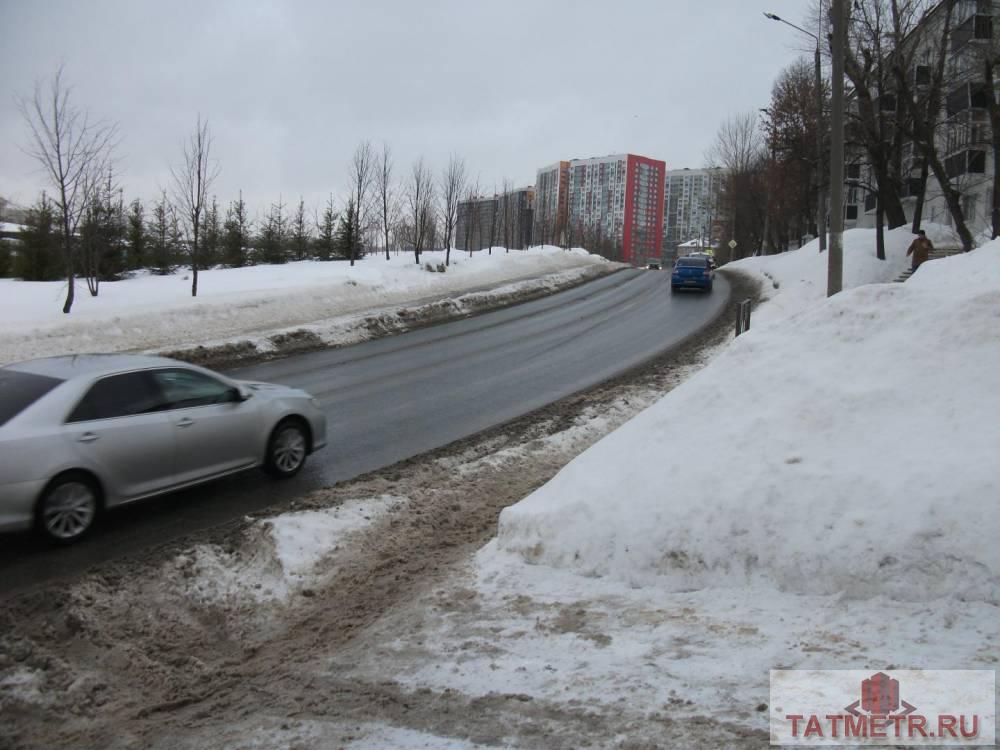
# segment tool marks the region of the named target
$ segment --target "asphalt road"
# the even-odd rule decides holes
[[[111,512],[91,537],[69,548],[50,548],[28,535],[0,535],[0,593],[8,593],[65,575],[71,575],[102,561],[141,552],[177,538],[444,445],[519,416],[614,376],[676,345],[719,315],[731,292],[724,276],[717,276],[713,294],[671,294],[667,272],[627,270],[548,297],[473,317],[345,348],[309,353],[228,372],[236,378],[276,382],[306,389],[320,400],[328,415],[329,447],[311,456],[304,470],[291,481],[274,481],[255,471]]]

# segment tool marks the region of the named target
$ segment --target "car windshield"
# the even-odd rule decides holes
[[[54,388],[63,381],[56,378],[18,371],[4,368],[0,370],[0,427]]]
[[[705,267],[708,261],[703,258],[682,258],[677,261],[677,267]]]

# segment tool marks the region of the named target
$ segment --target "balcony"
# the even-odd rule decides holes
[[[982,14],[975,14],[954,29],[951,40],[951,53],[957,52],[972,41],[989,40],[993,38],[993,20],[991,16]]]
[[[982,150],[975,150],[969,149],[958,153],[950,157],[945,160],[945,170],[950,180],[965,174],[981,174],[985,173],[986,160],[986,153]]]
[[[946,99],[946,110],[949,117],[953,117],[961,112],[971,109],[986,109],[988,105],[988,93],[985,83],[978,82],[963,84],[950,92]]]

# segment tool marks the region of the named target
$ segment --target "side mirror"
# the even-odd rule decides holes
[[[253,394],[251,390],[243,386],[238,386],[234,388],[234,401],[243,402],[251,398]]]

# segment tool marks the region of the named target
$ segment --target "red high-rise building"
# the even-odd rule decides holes
[[[652,260],[660,261],[662,251],[665,163],[631,153],[567,162],[540,171],[536,187],[536,222],[540,205],[560,206],[566,201],[564,231],[556,233],[555,242],[572,246],[580,246],[614,260],[643,265]],[[561,211],[554,211],[560,220],[552,223],[562,225]],[[560,179],[565,169],[567,177]]]

